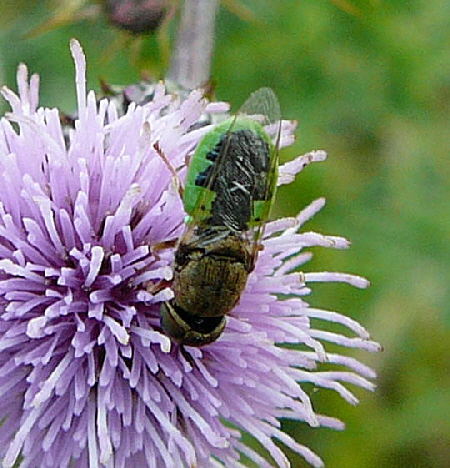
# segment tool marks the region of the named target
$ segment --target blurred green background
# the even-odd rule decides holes
[[[284,426],[300,441],[321,455],[329,468],[448,468],[450,464],[450,277],[448,273],[450,261],[450,168],[448,152],[450,145],[450,2],[446,0],[248,0],[240,17],[224,7],[219,11],[213,72],[218,97],[232,102],[236,110],[254,88],[270,85],[279,97],[284,117],[299,120],[297,144],[282,153],[283,161],[317,147],[329,151],[328,161],[308,167],[291,187],[280,189],[276,215],[294,215],[311,200],[325,195],[328,205],[305,228],[347,237],[354,243],[350,252],[317,250],[309,269],[347,271],[369,277],[373,286],[363,292],[345,285],[316,285],[310,301],[317,306],[343,312],[364,324],[385,349],[377,355],[343,350],[375,368],[379,375],[375,394],[356,389],[361,405],[352,408],[331,392],[319,391],[313,395],[317,411],[344,419],[348,428],[342,433],[290,423]],[[146,38],[140,48],[100,17],[90,21],[74,22],[31,38],[25,35],[49,18],[57,1],[2,0],[2,18],[0,22],[0,82],[15,89],[15,70],[20,60],[41,76],[41,104],[71,111],[75,106],[73,66],[68,47],[70,37],[78,37],[87,54],[90,88],[99,89],[99,76],[109,83],[126,84],[137,80],[143,67],[155,76],[163,76],[167,59],[157,38]],[[301,458],[289,454],[295,468],[308,466]],[[251,19],[244,19],[245,11],[252,12]]]

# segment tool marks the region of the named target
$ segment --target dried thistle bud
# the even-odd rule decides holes
[[[168,0],[105,0],[103,3],[104,10],[108,19],[113,25],[137,35],[152,33],[160,26],[166,15],[169,9]]]

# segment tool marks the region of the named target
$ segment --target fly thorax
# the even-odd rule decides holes
[[[209,229],[189,243],[180,245],[177,255],[173,287],[176,305],[193,315],[204,316],[219,316],[227,314],[237,303],[241,294],[245,287],[250,270],[251,258],[248,242],[238,233],[229,232],[224,236],[223,230],[219,228],[217,241],[213,237],[213,232]]]

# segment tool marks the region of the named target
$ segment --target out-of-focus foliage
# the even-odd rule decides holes
[[[373,356],[357,355],[379,371],[378,390],[374,395],[358,392],[362,402],[358,408],[349,407],[336,396],[321,390],[314,395],[317,410],[342,417],[348,426],[344,433],[311,429],[292,422],[285,425],[301,442],[320,452],[329,468],[448,468],[450,457],[450,292],[449,279],[450,249],[450,162],[450,2],[446,0],[248,0],[244,3],[255,19],[247,22],[222,8],[219,14],[213,74],[218,96],[239,106],[251,91],[261,86],[271,86],[279,97],[285,117],[299,119],[297,153],[318,147],[329,150],[329,161],[309,167],[291,188],[280,189],[277,215],[291,215],[315,197],[326,195],[329,206],[310,223],[310,229],[346,236],[354,242],[350,252],[318,252],[310,268],[343,270],[365,275],[373,282],[370,291],[359,291],[344,285],[324,285],[317,288],[311,300],[314,304],[339,310],[359,319],[384,346],[384,352]],[[91,87],[98,88],[98,76],[113,84],[131,83],[139,78],[139,70],[129,64],[130,48],[117,46],[118,33],[103,19],[69,25],[28,40],[23,37],[50,14],[41,2],[6,2],[1,12],[10,20],[0,31],[0,81],[15,88],[15,70],[20,60],[28,64],[31,70],[40,74],[42,84],[41,103],[47,106],[59,105],[70,111],[74,104],[73,67],[68,48],[69,39],[77,36],[87,53]],[[156,77],[164,74],[157,40],[151,36],[143,42],[144,63]],[[291,457],[296,467],[307,466],[302,460]],[[283,153],[284,160],[296,155]]]

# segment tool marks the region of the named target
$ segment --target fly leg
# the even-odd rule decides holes
[[[178,240],[169,240],[167,241],[163,241],[152,245],[150,248],[151,253],[153,254],[156,260],[160,260],[159,252],[163,251],[167,249],[172,249],[176,247],[178,242]]]
[[[153,146],[157,153],[164,163],[172,175],[175,186],[181,198],[183,199],[184,193],[184,189],[183,185],[175,168],[165,154],[161,148],[158,141],[153,144]]]
[[[154,296],[156,295],[165,289],[171,287],[172,281],[171,274],[166,277],[156,281],[152,280],[146,281],[143,285],[147,292]],[[162,259],[162,253],[169,249],[174,249],[178,243],[178,239],[164,241],[150,245],[150,253],[153,257],[155,262],[160,262]]]

